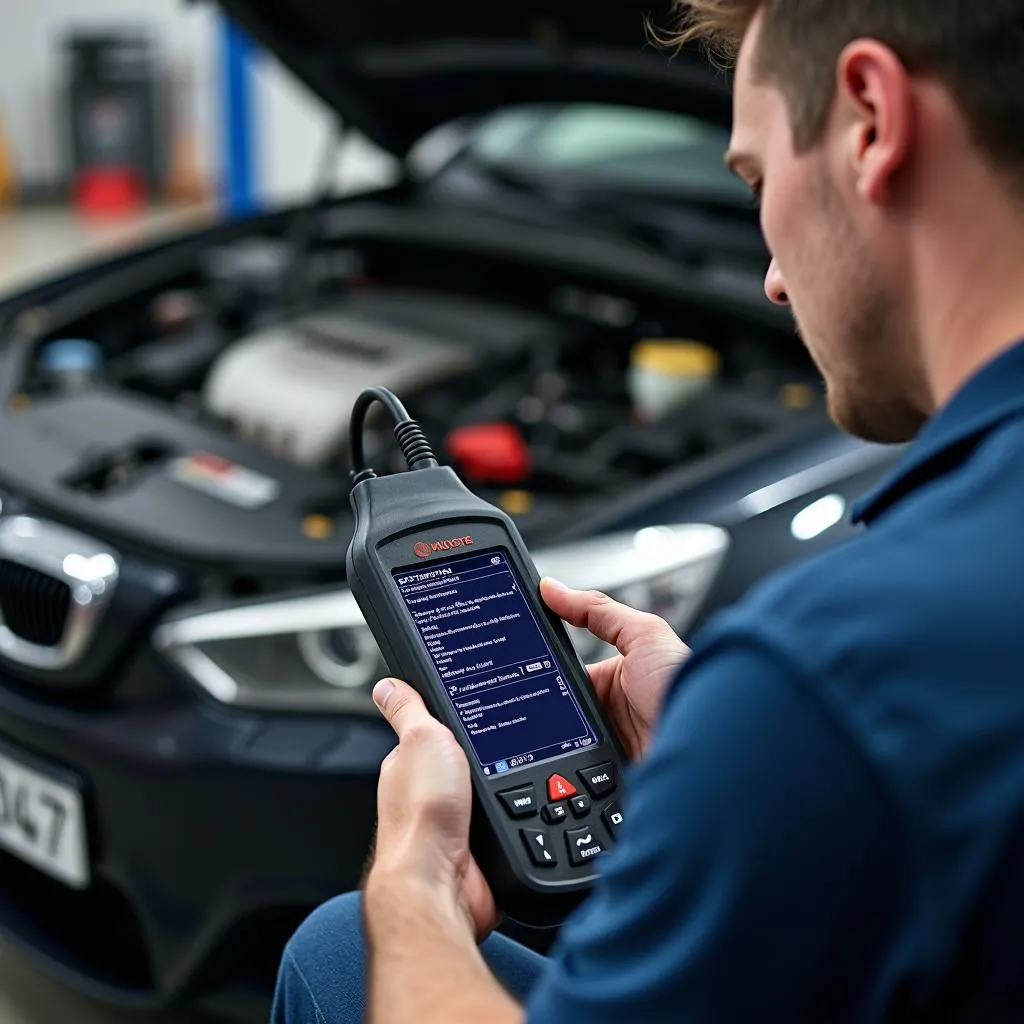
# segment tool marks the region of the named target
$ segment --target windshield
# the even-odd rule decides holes
[[[494,113],[477,124],[468,143],[468,154],[479,163],[498,169],[553,181],[561,179],[580,185],[594,185],[603,189],[655,194],[689,200],[749,206],[750,196],[747,187],[726,169],[723,160],[729,141],[728,128],[686,115],[607,105],[576,104],[554,107],[536,106],[510,108]]]

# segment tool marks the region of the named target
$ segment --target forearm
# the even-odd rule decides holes
[[[458,908],[431,891],[417,891],[410,885],[397,885],[372,873],[367,882],[365,898],[369,967],[369,1021],[373,1024],[474,1024],[486,1019],[487,1024],[521,1024],[523,1012],[491,973],[475,942],[469,922]]]

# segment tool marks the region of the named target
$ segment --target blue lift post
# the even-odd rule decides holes
[[[256,47],[249,37],[228,18],[222,18],[222,83],[224,143],[223,200],[225,211],[229,217],[241,217],[257,212],[258,206],[255,177],[255,126],[251,71],[251,66]]]

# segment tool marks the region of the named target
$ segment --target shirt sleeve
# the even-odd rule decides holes
[[[629,1022],[688,1024],[748,1024],[752,1021],[827,1021],[831,1024],[884,1018],[905,950],[901,944],[913,888],[900,816],[873,769],[780,656],[754,645],[730,643],[687,670],[667,706],[651,751],[630,776],[621,842],[606,858],[599,885],[563,928],[549,965],[526,1004],[530,1024]]]

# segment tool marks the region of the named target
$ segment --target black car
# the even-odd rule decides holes
[[[394,742],[368,695],[384,666],[343,579],[350,530],[345,435],[351,402],[365,384],[390,385],[471,487],[515,516],[541,570],[665,615],[684,636],[769,571],[848,537],[844,509],[897,455],[844,438],[829,424],[820,382],[784,311],[770,306],[761,287],[767,259],[755,217],[719,167],[731,110],[726,82],[695,59],[644,45],[644,5],[626,2],[483,4],[454,0],[430,5],[224,0],[229,12],[337,110],[345,131],[358,130],[402,160],[407,172],[389,188],[224,224],[93,265],[0,303],[0,930],[50,972],[99,999],[136,1008],[189,1002],[264,1012],[281,946],[317,903],[358,883],[373,832],[377,767]],[[380,471],[395,457],[385,424],[370,422],[369,455]],[[652,411],[650,373],[672,400]],[[584,657],[601,653],[577,633]]]

